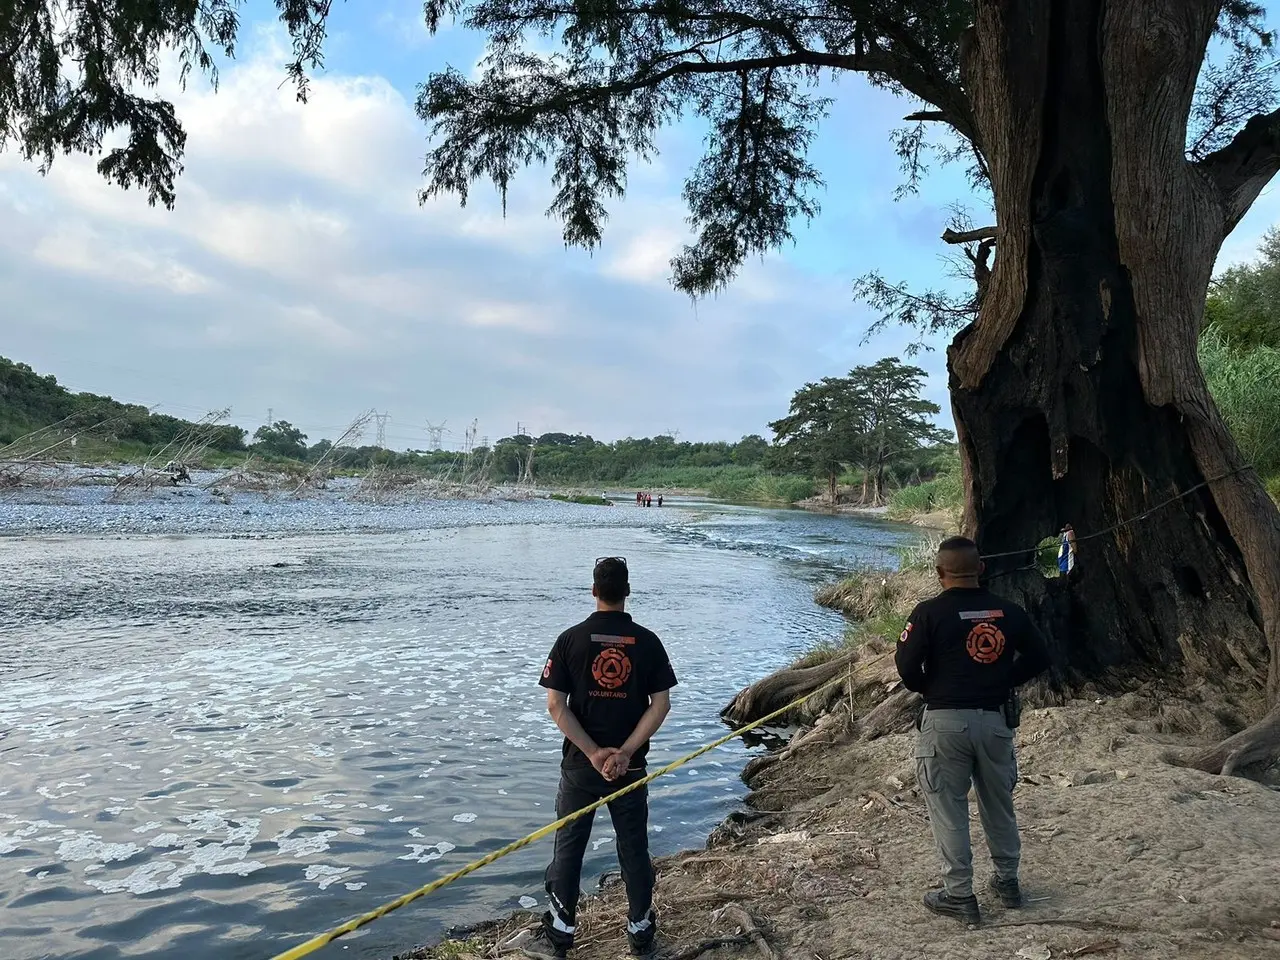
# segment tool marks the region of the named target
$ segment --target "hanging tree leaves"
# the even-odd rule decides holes
[[[0,149],[13,148],[48,173],[58,155],[76,153],[99,155],[98,172],[117,186],[144,190],[150,203],[173,207],[187,137],[172,103],[156,94],[166,54],[176,58],[179,82],[184,86],[194,71],[216,83],[218,57],[233,57],[240,25],[241,0],[164,0],[148,3],[99,0],[73,3],[13,0],[0,5]],[[280,18],[293,42],[293,58],[283,66],[302,100],[306,100],[308,72],[321,66],[325,27],[333,0],[276,0]],[[122,145],[103,147],[113,138],[123,139]]]
[[[1235,445],[1209,395],[1195,354],[1209,278],[1220,246],[1280,167],[1280,121],[1262,5],[1243,0],[744,0],[730,8],[703,0],[427,0],[424,10],[432,30],[451,17],[487,37],[488,50],[476,73],[448,69],[425,79],[415,105],[432,134],[423,197],[452,193],[465,202],[474,180],[490,180],[504,196],[521,167],[546,164],[556,192],[548,212],[563,222],[565,242],[591,248],[600,242],[611,204],[626,191],[628,164],[653,155],[661,128],[697,115],[708,129],[705,152],[684,183],[694,240],[672,260],[674,285],[695,297],[723,289],[747,259],[781,247],[817,210],[822,176],[807,156],[840,74],[856,73],[909,102],[895,146],[910,189],[933,158],[965,160],[993,198],[993,223],[945,235],[963,248],[977,286],[974,298],[916,294],[882,278],[860,285],[886,315],[932,332],[960,328],[948,352],[952,405],[966,479],[965,523],[985,551],[1015,551],[1067,522],[1104,531],[1182,489],[1154,524],[1088,541],[1093,556],[1076,579],[1049,585],[1012,570],[1001,586],[1016,593],[1048,627],[1062,678],[1124,678],[1184,661],[1204,674],[1280,696],[1280,517]],[[100,153],[109,136],[123,138],[98,161],[103,176],[172,205],[185,139],[172,106],[155,94],[161,55],[174,49],[183,70],[215,75],[215,56],[233,53],[240,6],[232,0],[84,1],[71,4],[17,0],[0,6],[0,142],[47,168],[60,152]],[[307,72],[318,66],[331,0],[275,0],[295,47],[286,71],[305,98]],[[1232,770],[1280,743],[1280,708],[1195,762],[1207,770]]]

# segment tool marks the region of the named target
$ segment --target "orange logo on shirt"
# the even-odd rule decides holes
[[[971,658],[980,664],[991,664],[996,662],[1004,651],[1006,639],[1002,631],[994,623],[976,623],[968,634],[966,648]]]
[[[625,684],[632,671],[632,662],[622,650],[615,648],[606,648],[596,658],[592,665],[592,676],[601,687],[607,690],[615,690]]]
[[[552,660],[548,659],[543,671],[542,675],[544,679],[550,678],[552,670]]]

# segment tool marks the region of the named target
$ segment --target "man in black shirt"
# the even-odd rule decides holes
[[[988,884],[1008,908],[1023,905],[1019,881],[1020,843],[1012,796],[1018,778],[1013,737],[1003,709],[1012,691],[1050,666],[1045,642],[1023,609],[978,586],[983,567],[975,543],[959,536],[941,543],[935,567],[944,592],[914,609],[896,647],[896,665],[906,688],[922,694],[925,704],[916,751],[917,773],[943,867],[943,890],[926,893],[923,904],[931,911],[975,924],[981,920],[973,890],[968,795],[972,783],[976,789],[979,811],[996,872]]]
[[[563,817],[644,777],[649,740],[662,725],[670,709],[670,690],[677,682],[664,647],[655,634],[634,622],[624,607],[630,592],[628,569],[624,557],[597,559],[592,578],[597,612],[560,635],[552,649],[539,684],[547,689],[548,710],[565,737],[560,783],[556,803],[557,817]],[[628,942],[634,955],[652,954],[656,939],[656,915],[651,907],[655,878],[648,847],[647,822],[647,787],[641,787],[608,805],[616,835],[617,852],[629,904]],[[556,831],[553,858],[545,877],[551,907],[523,952],[529,957],[564,957],[573,944],[583,859],[594,819],[590,814]]]

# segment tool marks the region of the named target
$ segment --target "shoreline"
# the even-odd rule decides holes
[[[1035,960],[1096,954],[1120,958],[1241,960],[1280,955],[1280,897],[1273,893],[1274,850],[1280,849],[1280,763],[1253,780],[1208,774],[1175,764],[1177,755],[1226,737],[1258,704],[1208,689],[1169,689],[1156,683],[1110,698],[1085,691],[1062,704],[1026,709],[1018,734],[1019,783],[1015,794],[1024,848],[1022,879],[1029,904],[1018,912],[1006,910],[983,886],[990,871],[979,827],[974,829],[975,888],[985,922],[973,930],[925,912],[919,898],[940,883],[936,854],[915,772],[913,714],[901,693],[884,698],[885,683],[896,678],[890,641],[873,625],[909,607],[922,584],[918,571],[906,570],[876,606],[854,588],[824,604],[864,618],[850,645],[832,647],[826,669],[849,670],[850,685],[811,716],[786,744],[751,759],[740,776],[750,790],[743,803],[711,832],[704,846],[655,860],[659,878],[656,900],[663,946],[656,960],[729,960],[751,952],[772,959],[975,960],[1014,955]],[[576,960],[615,960],[625,954],[626,895],[614,870],[581,902]],[[482,960],[514,954],[500,947],[522,937],[539,914],[522,909],[384,960]]]
[[[774,958],[855,957],[978,960],[1001,956],[1055,957],[1094,954],[1119,958],[1245,960],[1280,955],[1280,903],[1272,893],[1273,852],[1280,843],[1280,788],[1171,766],[1162,757],[1169,746],[1191,746],[1188,736],[1162,728],[1160,710],[1171,705],[1154,693],[1136,692],[1110,701],[1074,700],[1062,706],[1027,711],[1019,736],[1020,783],[1016,795],[1024,845],[1023,880],[1029,903],[1022,911],[1008,911],[981,888],[990,869],[975,826],[975,889],[982,903],[984,924],[973,930],[927,913],[918,900],[938,879],[936,856],[910,758],[915,734],[902,731],[867,740],[851,735],[849,713],[836,710],[744,778],[752,789],[742,810],[727,817],[701,848],[655,860],[659,878],[656,902],[666,955],[722,960],[741,956],[757,931]],[[624,955],[625,894],[615,876],[606,875],[599,892],[584,897],[580,910],[578,960],[613,960]],[[486,960],[537,916],[523,910],[385,960]],[[1194,739],[1213,739],[1210,710],[1179,703],[1186,722],[1203,725]]]

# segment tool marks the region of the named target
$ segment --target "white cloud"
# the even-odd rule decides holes
[[[72,221],[58,224],[42,237],[31,252],[34,259],[53,267],[119,282],[160,286],[178,294],[191,295],[207,292],[214,286],[211,280],[163,253],[121,247],[83,222]]]
[[[268,43],[259,56],[224,69],[219,91],[193,88],[174,97],[190,138],[175,211],[148,208],[144,196],[102,182],[90,157],[60,157],[47,179],[9,153],[0,155],[1,295],[5,304],[6,351],[82,388],[128,396],[156,396],[148,370],[182,371],[164,398],[188,406],[275,411],[299,424],[335,424],[370,406],[393,410],[397,422],[481,420],[481,434],[509,433],[518,418],[544,429],[584,429],[604,437],[679,427],[687,437],[735,436],[764,429],[799,383],[867,359],[837,337],[851,320],[846,280],[816,278],[782,256],[749,264],[730,292],[696,305],[667,288],[670,258],[687,235],[678,187],[661,166],[647,167],[635,197],[613,206],[604,245],[595,257],[564,248],[559,225],[544,215],[550,193],[545,171],[524,171],[504,210],[490,188],[478,183],[466,209],[450,197],[417,204],[425,133],[407,97],[380,76],[318,76],[305,106],[281,80],[282,48]],[[583,403],[622,384],[634,384],[628,404]]]
[[[607,275],[639,283],[668,285],[671,272],[670,262],[687,239],[687,235],[669,226],[654,226],[632,237],[626,242],[619,253],[607,259],[603,269]]]
[[[551,332],[553,324],[549,316],[532,304],[508,302],[486,302],[482,301],[471,306],[465,316],[466,322],[476,327],[518,331],[527,333],[540,334]]]
[[[348,350],[361,344],[361,341],[354,332],[315,306],[285,306],[280,308],[277,314],[280,322],[286,331],[311,341],[318,341],[328,347]]]

